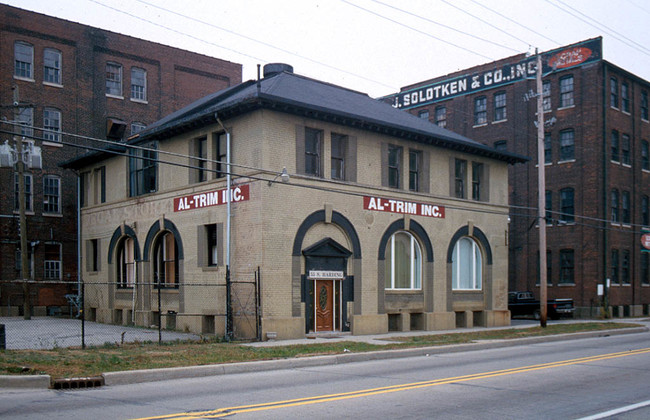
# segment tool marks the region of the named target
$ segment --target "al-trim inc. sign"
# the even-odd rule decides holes
[[[174,212],[185,211],[226,204],[228,201],[228,189],[220,189],[217,190],[174,198]],[[249,200],[250,193],[248,184],[244,184],[231,188],[230,193],[231,199],[231,203]]]
[[[369,196],[364,196],[363,199],[364,210],[368,210],[393,213],[406,214],[420,216],[439,218],[445,218],[445,207],[436,205],[385,198]]]
[[[433,103],[462,95],[509,84],[536,76],[536,57],[532,56],[518,62],[507,63],[497,68],[477,73],[464,75],[421,86],[382,98],[383,100],[392,102],[394,107],[406,109]],[[601,38],[597,38],[542,54],[543,70],[544,74],[557,70],[565,69],[582,65],[599,60],[602,56],[602,43]]]

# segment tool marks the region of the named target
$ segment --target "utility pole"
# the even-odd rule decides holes
[[[546,219],[545,214],[546,210],[545,193],[545,161],[544,138],[543,94],[542,73],[542,62],[541,55],[536,49],[537,61],[536,83],[537,97],[537,135],[538,157],[538,214],[539,236],[540,307],[540,326],[545,328],[547,323],[547,270]]]

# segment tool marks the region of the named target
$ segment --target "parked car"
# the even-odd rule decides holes
[[[526,292],[516,291],[508,293],[508,308],[511,313],[511,317],[531,316],[538,321],[541,318],[540,301],[535,298],[532,292]],[[572,318],[574,310],[573,299],[568,298],[566,299],[557,299],[547,300],[547,316],[552,319],[558,319],[563,316]]]

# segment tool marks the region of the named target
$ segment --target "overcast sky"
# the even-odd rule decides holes
[[[293,65],[296,73],[353,89],[378,97],[399,91],[400,87],[523,52],[544,51],[602,35],[604,59],[650,81],[650,3],[645,0],[390,0],[172,0],[1,0],[2,3],[243,64],[243,80],[255,79],[258,63],[283,62]]]

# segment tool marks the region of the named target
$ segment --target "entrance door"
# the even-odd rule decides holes
[[[330,331],[334,330],[334,284],[333,280],[315,280],[315,300],[314,304],[315,310],[315,331]]]

